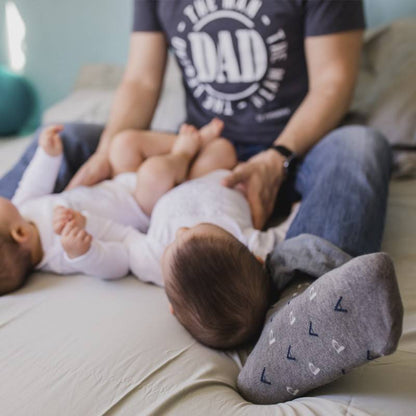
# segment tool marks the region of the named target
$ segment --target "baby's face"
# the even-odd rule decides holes
[[[171,264],[173,260],[175,252],[190,239],[194,237],[207,238],[207,237],[222,238],[234,238],[232,235],[223,229],[215,225],[208,223],[202,223],[192,227],[183,227],[178,229],[176,233],[175,239],[171,244],[166,247],[161,260],[162,272],[164,281],[166,282],[170,275]]]
[[[15,206],[7,199],[0,197],[0,233],[7,233],[9,230],[11,225],[19,222],[23,220],[19,212]]]

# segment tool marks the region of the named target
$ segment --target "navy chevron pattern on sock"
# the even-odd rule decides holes
[[[266,368],[264,367],[262,372],[260,381],[263,383],[270,385],[272,384],[271,382],[267,380],[265,376],[265,372]]]
[[[342,312],[347,313],[348,311],[348,310],[343,308],[341,304],[343,297],[341,296],[335,306],[334,310],[338,312]]]
[[[319,335],[315,332],[314,331],[312,325],[312,321],[310,321],[309,328],[309,335],[318,337]]]
[[[287,359],[291,360],[296,361],[296,358],[295,357],[291,355],[291,346],[290,344],[287,352]]]

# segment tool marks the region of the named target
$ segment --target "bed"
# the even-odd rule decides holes
[[[1,416],[110,415],[291,415],[350,415],[359,416],[416,415],[416,179],[391,181],[383,250],[389,253],[394,260],[405,310],[403,333],[397,352],[391,356],[383,357],[353,371],[334,383],[312,391],[306,396],[282,404],[259,406],[245,401],[237,392],[236,379],[245,357],[244,350],[225,353],[202,346],[187,333],[169,312],[167,299],[162,289],[139,281],[131,276],[116,282],[107,282],[85,276],[60,276],[36,272],[22,290],[0,298],[0,412]],[[116,83],[120,76],[120,69],[103,65],[91,65],[81,71],[74,91],[66,99],[45,112],[44,123],[69,121],[105,122]],[[171,66],[153,127],[165,130],[175,129],[183,116],[183,96],[177,86],[177,69]],[[21,137],[0,140],[0,174],[4,173],[14,162],[31,138]]]

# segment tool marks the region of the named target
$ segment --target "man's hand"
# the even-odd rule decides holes
[[[61,243],[64,250],[67,254],[70,259],[74,258],[79,257],[87,253],[91,246],[92,236],[83,229],[79,228],[76,224],[74,219],[66,224],[62,231]]]
[[[222,185],[229,187],[234,187],[238,186],[244,193],[249,203],[251,211],[254,228],[258,229],[262,229],[272,213],[277,195],[284,177],[284,170],[283,166],[284,158],[280,154],[273,150],[268,150],[255,155],[246,162],[238,165],[228,177],[224,178]]]
[[[66,188],[67,191],[78,186],[91,186],[102,181],[107,179],[111,177],[111,166],[108,157],[103,153],[94,153],[84,164],[78,171],[74,176]]]
[[[62,206],[58,206],[54,208],[53,217],[53,227],[55,234],[61,235],[64,228],[69,221],[74,221],[76,226],[81,229],[84,229],[86,224],[86,220],[85,216],[78,211]]]
[[[60,139],[59,133],[65,128],[61,125],[53,125],[46,128],[41,132],[38,143],[41,148],[50,156],[57,156],[61,155],[63,151],[63,147],[61,137]]]

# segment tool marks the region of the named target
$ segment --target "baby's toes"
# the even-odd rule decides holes
[[[198,134],[198,131],[195,126],[191,125],[188,125],[188,132],[187,130],[188,135],[191,135]]]

